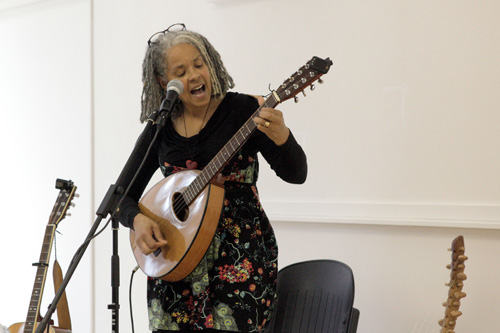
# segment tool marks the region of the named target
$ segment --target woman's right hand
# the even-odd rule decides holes
[[[148,255],[156,250],[161,247],[167,245],[167,242],[164,237],[159,227],[158,223],[141,213],[140,213],[134,218],[133,225],[135,233],[135,242],[143,254]]]

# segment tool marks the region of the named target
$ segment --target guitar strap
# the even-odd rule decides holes
[[[57,305],[57,309],[58,325],[59,328],[66,329],[71,331],[71,322],[68,304],[67,299],[65,292],[64,291]],[[55,259],[53,269],[53,275],[55,294],[58,290],[63,280],[63,276],[61,268],[57,260]]]

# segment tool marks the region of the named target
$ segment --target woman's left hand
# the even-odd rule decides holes
[[[287,140],[289,135],[289,128],[285,124],[283,114],[281,111],[271,108],[267,108],[265,107],[260,110],[259,116],[254,118],[254,122],[257,124],[257,128],[264,133],[274,142],[279,146],[284,144]]]

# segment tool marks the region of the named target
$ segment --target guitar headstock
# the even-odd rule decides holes
[[[447,265],[447,268],[451,270],[450,275],[450,282],[446,284],[449,288],[448,297],[447,301],[443,303],[445,310],[445,315],[443,319],[439,321],[439,324],[442,328],[440,333],[453,333],[457,319],[462,313],[459,309],[461,303],[461,299],[467,295],[462,290],[463,286],[463,282],[468,277],[464,274],[465,262],[468,258],[464,255],[465,251],[464,239],[461,235],[453,239],[452,246],[449,250],[451,251],[451,264]]]
[[[333,62],[329,58],[323,59],[318,57],[314,57],[298,70],[277,89],[276,92],[278,95],[281,102],[296,96],[299,92],[303,91],[306,87],[311,86],[311,90],[314,90],[313,81],[320,80],[317,82],[322,83],[320,77],[328,72]]]
[[[63,219],[68,215],[67,211],[70,206],[74,206],[74,203],[72,203],[73,198],[79,195],[75,193],[77,188],[71,180],[56,179],[56,188],[60,190],[59,194],[57,198],[49,220],[49,224],[53,224],[57,225]]]

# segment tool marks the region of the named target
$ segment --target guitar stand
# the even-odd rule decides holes
[[[119,295],[120,277],[118,249],[118,237],[119,223],[116,216],[117,210],[138,172],[143,160],[147,157],[145,153],[154,142],[159,132],[163,127],[172,110],[176,103],[171,101],[166,104],[166,97],[162,103],[159,111],[153,112],[146,125],[115,184],[111,184],[96,213],[97,217],[84,242],[77,251],[57,292],[45,315],[36,330],[36,333],[43,333],[45,328],[49,329],[48,322],[55,311],[58,303],[62,296],[72,276],[92,239],[97,236],[96,233],[100,223],[109,214],[111,214],[113,237],[113,249],[111,270],[112,272],[112,304],[108,305],[108,309],[112,310],[112,333],[119,333]],[[153,138],[152,142],[148,142],[149,132],[154,130],[153,125],[156,125],[156,132]]]

